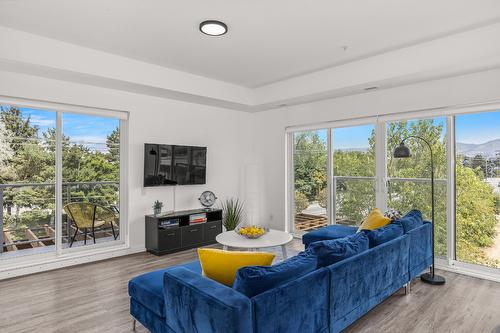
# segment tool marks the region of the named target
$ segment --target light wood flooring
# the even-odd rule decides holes
[[[127,283],[130,278],[142,273],[196,259],[196,250],[190,250],[160,257],[144,253],[22,277],[0,281],[0,333],[44,332],[132,332],[132,323],[129,313],[129,300],[127,292]],[[411,295],[404,295],[403,289],[397,292],[347,329],[348,333],[359,332],[435,332],[500,333],[500,283],[487,281],[446,272],[438,272],[446,277],[447,283],[443,286],[432,286],[421,283],[418,279],[413,282]],[[288,247],[288,254],[292,255],[301,250],[302,246],[298,240],[294,240]],[[139,323],[136,332],[147,332]],[[280,248],[273,249],[279,259],[281,253]]]

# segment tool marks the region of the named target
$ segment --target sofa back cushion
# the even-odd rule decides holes
[[[418,210],[411,210],[411,211],[401,218],[394,221],[392,223],[396,224],[400,224],[403,228],[405,233],[407,233],[412,230],[423,225],[422,213]]]
[[[368,236],[369,242],[369,247],[372,248],[396,238],[401,236],[405,233],[402,225],[398,224],[391,223],[391,224],[369,231],[362,231]]]
[[[237,291],[249,297],[254,296],[305,275],[315,270],[317,266],[317,257],[309,251],[305,251],[297,255],[272,266],[249,266],[241,268],[237,271],[233,287]]]
[[[322,241],[311,243],[308,249],[317,256],[318,263],[318,267],[325,267],[353,256],[363,252],[369,249],[369,241],[365,232],[361,232],[339,239]]]

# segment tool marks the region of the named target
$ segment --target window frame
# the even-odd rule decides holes
[[[128,199],[128,174],[129,120],[129,113],[124,111],[60,103],[0,96],[0,105],[8,105],[23,108],[31,108],[54,112],[56,117],[55,182],[55,227],[56,231],[55,244],[55,251],[31,255],[21,255],[8,258],[0,258],[0,262],[6,270],[22,267],[35,261],[38,265],[59,258],[69,258],[78,257],[84,253],[89,255],[98,254],[120,249],[127,249],[131,246],[129,242]],[[91,244],[85,246],[72,248],[63,248],[62,239],[62,211],[63,207],[62,198],[62,114],[78,114],[117,119],[119,123],[120,133],[120,163],[119,196],[120,208],[120,235],[119,239],[103,243]]]
[[[328,129],[330,133],[332,129],[342,127],[353,127],[357,125],[375,124],[376,152],[376,206],[385,210],[387,206],[388,192],[387,184],[388,178],[386,165],[387,148],[386,141],[386,125],[390,122],[419,119],[445,118],[446,124],[446,131],[445,135],[446,143],[447,182],[446,191],[447,198],[446,221],[446,229],[447,233],[446,240],[447,250],[445,258],[436,258],[436,267],[442,269],[500,282],[500,269],[457,261],[456,254],[456,181],[455,177],[456,169],[455,124],[455,116],[487,112],[500,112],[500,101],[466,105],[455,105],[443,107],[382,114],[374,117],[360,117],[327,121],[302,126],[289,126],[285,128],[287,150],[286,163],[287,187],[294,184],[293,173],[293,139],[293,133],[297,131],[303,131],[319,129]],[[294,197],[289,195],[286,200],[287,216],[285,229],[288,231],[294,222],[293,205]],[[333,204],[333,189],[330,189],[328,203]],[[332,165],[328,169],[328,180],[330,181],[332,174]],[[336,217],[329,212],[329,224]],[[328,151],[331,152],[332,148],[331,142],[328,142]],[[327,162],[331,164],[331,158]],[[289,153],[292,147],[292,154]]]

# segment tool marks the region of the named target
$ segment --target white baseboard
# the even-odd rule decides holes
[[[10,265],[2,267],[0,265],[0,280],[47,271],[87,263],[128,255],[136,253],[144,252],[146,248],[140,247],[132,248],[121,245],[116,247],[101,249],[94,251],[84,251],[80,253],[71,253],[73,254],[58,257],[54,256],[42,258],[37,257],[35,261],[27,261],[23,260],[19,262],[14,262]]]

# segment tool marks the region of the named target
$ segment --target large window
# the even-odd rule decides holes
[[[429,146],[422,140],[415,137],[420,137],[430,143],[433,153],[435,184],[435,221],[436,225],[435,242],[436,255],[446,256],[447,235],[446,229],[447,212],[446,208],[447,202],[447,165],[445,136],[446,132],[446,118],[427,119],[393,122],[388,123],[386,131],[387,145],[387,207],[396,209],[403,213],[413,209],[421,210],[426,220],[431,220],[431,158]],[[404,138],[406,146],[410,148],[411,157],[402,159],[393,158],[393,151]]]
[[[457,116],[455,121],[456,173],[456,259],[464,262],[500,268],[500,112],[487,112],[489,113],[471,114]]]
[[[478,107],[451,110],[422,112],[415,117],[391,115],[327,124],[319,131],[292,132],[294,148],[293,156],[296,212],[293,230],[303,232],[329,224],[359,225],[371,209],[378,207],[382,209],[393,208],[404,214],[413,209],[421,210],[425,220],[431,221],[435,228],[435,251],[437,263],[497,278],[500,273],[500,112],[497,105],[485,105],[484,112]],[[403,139],[412,156],[405,158],[393,158],[393,152]],[[431,156],[429,145],[433,153],[435,200],[435,216],[432,222],[431,177]]]
[[[334,193],[332,207],[335,207],[334,215],[336,223],[350,225],[358,225],[362,222],[364,217],[375,207],[376,192],[375,169],[375,134],[373,125],[360,126],[332,129],[332,144],[333,152],[332,156],[333,176],[332,186]]]
[[[120,205],[120,127],[122,120],[115,118],[3,105],[0,112],[0,226],[3,230],[0,239],[2,243],[0,258],[4,259],[29,254],[36,254],[59,251],[106,242],[112,242],[121,240]]]

